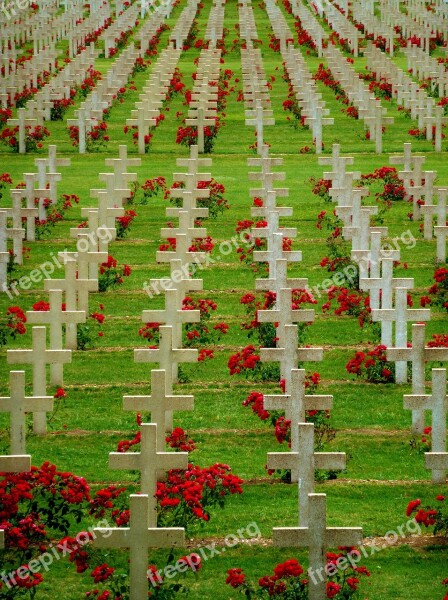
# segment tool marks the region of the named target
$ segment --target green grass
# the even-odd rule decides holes
[[[251,391],[278,393],[276,381],[256,382],[228,374],[227,363],[230,354],[253,341],[240,326],[245,313],[239,297],[255,288],[255,275],[239,263],[236,253],[218,258],[220,242],[233,238],[237,221],[250,218],[250,189],[258,185],[248,180],[249,145],[254,142],[253,129],[244,125],[244,105],[236,101],[236,92],[229,95],[224,128],[219,133],[213,153],[212,176],[225,186],[230,210],[205,225],[216,245],[210,265],[198,273],[205,291],[191,295],[214,299],[219,306],[211,321],[229,323],[229,332],[215,348],[215,360],[182,367],[189,380],[176,386],[176,392],[195,395],[195,411],[175,413],[175,425],[185,428],[198,443],[192,460],[203,466],[224,461],[247,482],[243,495],[231,497],[224,510],[215,512],[209,522],[189,536],[189,549],[196,549],[214,541],[223,550],[223,537],[255,521],[264,540],[252,546],[241,544],[205,561],[197,581],[190,579],[193,599],[214,597],[218,600],[237,598],[237,592],[225,585],[225,570],[241,566],[253,580],[271,572],[276,563],[294,555],[306,566],[306,549],[277,549],[270,544],[272,527],[297,524],[297,488],[266,476],[266,453],[280,451],[271,428],[241,404]],[[378,537],[407,524],[405,509],[409,500],[419,497],[424,505],[446,490],[446,485],[432,486],[423,458],[409,449],[411,414],[403,408],[403,394],[411,391],[409,386],[367,384],[353,379],[344,368],[355,351],[373,347],[371,331],[360,329],[356,319],[321,312],[326,296],[315,291],[329,275],[319,265],[326,252],[325,233],[315,228],[317,213],[334,208],[311,193],[310,177],[320,178],[327,167],[320,166],[315,154],[299,154],[300,147],[313,144],[309,130],[291,128],[281,107],[288,90],[282,78],[281,57],[268,48],[268,35],[272,30],[264,10],[253,4],[266,75],[274,78],[270,95],[277,125],[265,128],[265,138],[271,145],[271,154],[282,158],[289,198],[280,198],[279,205],[294,207],[294,215],[281,223],[299,230],[292,247],[303,251],[303,261],[290,267],[290,276],[307,277],[318,298],[315,323],[308,330],[306,344],[324,347],[324,361],[306,366],[322,375],[319,393],[334,395],[332,422],[338,433],[327,450],[347,452],[347,469],[334,481],[316,485],[317,491],[326,493],[329,526],[362,526],[365,537]],[[168,275],[168,265],[155,263],[155,253],[161,242],[159,230],[166,225],[165,200],[158,196],[136,210],[138,214],[129,236],[110,245],[110,251],[120,263],[130,264],[133,273],[118,290],[91,294],[90,310],[105,304],[104,335],[93,350],[75,353],[64,371],[66,398],[51,417],[48,436],[39,438],[29,433],[26,446],[36,465],[48,460],[87,479],[95,487],[112,483],[138,484],[135,473],[109,470],[108,453],[116,450],[119,440],[132,438],[136,428],[134,413],[123,410],[122,395],[150,394],[150,370],[158,365],[134,363],[132,349],[147,346],[139,334],[142,310],[164,308],[163,296],[149,298],[143,288],[146,281]],[[103,187],[97,176],[108,169],[103,160],[117,156],[119,144],[128,144],[128,152],[136,157],[136,148],[122,129],[151,71],[135,76],[136,90],[129,92],[124,103],[113,107],[108,125],[111,139],[106,151],[81,157],[70,144],[64,123],[50,123],[50,143],[57,144],[58,154],[71,159],[71,166],[62,168],[58,192],[79,195],[80,201],[54,229],[48,239],[30,243],[31,256],[18,271],[18,277],[26,275],[59,251],[76,249],[69,231],[81,221],[81,207],[95,206],[89,189]],[[428,540],[421,544],[389,546],[363,560],[372,576],[363,582],[362,596],[371,600],[441,600],[444,591],[440,581],[447,576],[447,546]],[[355,157],[352,169],[367,173],[388,163],[388,154],[402,152],[403,142],[412,141],[413,151],[426,156],[425,169],[438,171],[437,185],[448,186],[447,149],[437,155],[426,141],[413,140],[406,132],[415,125],[398,111],[395,102],[384,103],[395,122],[385,130],[383,156],[374,155],[374,143],[365,141],[363,123],[346,118],[331,91],[317,84],[336,124],[324,128],[325,153],[329,155],[333,143],[341,143],[342,154]],[[419,234],[419,223],[408,221],[409,204],[396,202],[386,216],[390,244],[401,249],[401,259],[409,268],[397,267],[395,276],[415,279],[414,307],[432,282],[436,241],[426,242]],[[155,176],[164,176],[170,186],[178,167],[175,159],[188,156],[188,150],[174,143],[180,121],[175,113],[185,111],[181,97],[175,97],[166,118],[156,130],[150,150],[134,170],[140,183]],[[55,561],[36,597],[76,600],[93,587],[89,577],[77,575],[67,561]],[[16,185],[26,172],[33,172],[35,155],[18,156],[1,146],[0,171],[10,172]],[[30,348],[31,327],[26,333],[0,350],[0,395],[8,395],[7,348]],[[47,298],[41,282],[12,300],[0,296],[0,313],[13,303],[28,311],[36,301]],[[191,88],[197,49],[184,51],[179,63],[187,88]],[[236,3],[226,3],[227,47],[231,45],[239,15]],[[433,309],[426,336],[447,331],[446,314]],[[241,79],[240,55],[235,52],[227,54],[223,65]],[[211,3],[207,0],[199,19],[199,39],[204,36]],[[0,413],[1,449],[7,451],[7,415]],[[125,567],[127,555],[113,551],[109,559]],[[321,59],[304,55],[311,72],[316,71]],[[151,552],[150,561],[162,565],[166,552]],[[113,60],[101,58],[97,66],[104,74]],[[168,25],[173,26],[183,6],[182,2],[172,14]],[[364,58],[358,58],[354,66],[358,71],[364,69]],[[399,52],[393,59],[404,69],[404,58]],[[27,390],[31,392],[31,371],[27,366]],[[159,49],[165,48],[169,32],[164,32]],[[7,192],[0,202],[10,205]],[[62,277],[62,270],[56,270],[53,277]],[[294,21],[285,15],[292,30]]]

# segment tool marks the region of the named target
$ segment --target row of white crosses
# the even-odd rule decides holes
[[[401,28],[403,38],[408,39],[415,36],[421,39],[423,44],[425,51],[429,52],[430,41],[435,38],[436,33],[426,20],[424,22],[418,23],[408,15],[403,13],[399,8],[397,3],[392,2],[386,2],[380,5],[381,16],[381,20],[385,22],[389,27],[393,27],[397,26]],[[408,2],[407,6],[411,4]]]
[[[197,13],[200,0],[188,0],[187,4],[180,15],[170,35],[170,40],[177,49],[182,49],[190,31],[192,25]]]
[[[329,44],[327,48],[324,52],[324,55],[335,79],[339,81],[352,104],[358,108],[359,118],[364,121],[365,127],[370,131],[370,139],[375,142],[375,149],[376,153],[381,154],[383,150],[382,146],[383,134],[383,125],[393,124],[393,118],[385,116],[386,109],[382,107],[381,101],[376,99],[359,75],[354,69],[346,60],[341,51],[334,46]]]
[[[225,0],[213,0],[213,4],[211,8],[204,38],[210,42],[210,47],[216,47],[218,41],[222,39],[223,35],[225,4]]]
[[[69,57],[73,59],[82,49],[86,44],[86,39],[95,31],[101,29],[107,30],[109,23],[109,19],[111,16],[111,8],[108,1],[104,1],[95,6],[96,2],[90,2],[90,13],[87,18],[80,22],[76,28],[68,34]]]
[[[139,453],[110,453],[109,464],[111,469],[138,470],[141,475],[139,495],[130,495],[130,523],[128,528],[98,529],[94,544],[101,548],[129,548],[130,576],[130,600],[140,600],[147,595],[148,549],[184,546],[185,533],[183,528],[162,528],[157,526],[157,501],[155,496],[158,479],[170,469],[188,469],[188,453],[166,452],[165,432],[172,429],[173,410],[193,410],[194,396],[176,395],[172,391],[176,380],[178,363],[197,361],[197,350],[182,348],[182,323],[199,321],[199,311],[182,310],[182,300],[188,291],[202,289],[202,279],[190,279],[188,273],[191,265],[202,260],[203,256],[189,252],[188,248],[195,237],[206,235],[204,228],[195,228],[195,219],[208,215],[208,210],[196,207],[196,203],[204,191],[197,188],[198,181],[210,179],[210,173],[199,173],[200,167],[211,165],[211,159],[199,158],[198,147],[192,145],[189,159],[177,159],[177,165],[187,167],[187,173],[174,173],[174,180],[185,182],[185,188],[172,188],[172,192],[182,199],[182,205],[177,208],[167,208],[167,215],[179,218],[179,228],[162,229],[162,237],[176,237],[176,252],[158,251],[157,262],[169,262],[172,284],[165,292],[165,310],[143,310],[142,321],[161,323],[160,329],[159,349],[137,349],[134,353],[135,362],[158,363],[160,368],[151,370],[151,395],[124,396],[123,409],[143,413],[150,413],[150,423],[141,423],[141,449]]]
[[[340,545],[357,545],[361,543],[361,529],[326,528],[326,495],[314,493],[314,483],[315,469],[345,469],[346,458],[344,453],[314,452],[314,425],[306,422],[306,410],[331,410],[333,400],[332,396],[305,395],[305,371],[297,366],[302,362],[323,360],[322,348],[297,348],[297,322],[311,322],[314,318],[314,310],[292,309],[292,290],[307,287],[307,279],[289,279],[287,273],[287,263],[301,261],[301,252],[284,252],[282,244],[284,236],[296,237],[296,230],[279,227],[279,216],[291,216],[292,208],[276,207],[276,197],[287,196],[288,189],[274,187],[274,182],[284,179],[284,173],[273,172],[272,167],[282,165],[282,159],[269,157],[268,148],[264,146],[262,156],[248,160],[248,165],[261,167],[260,172],[248,174],[251,180],[260,180],[262,188],[250,190],[250,195],[263,198],[263,207],[252,207],[252,216],[261,217],[268,222],[266,227],[252,229],[252,235],[266,237],[268,244],[267,251],[254,251],[254,260],[267,262],[269,267],[268,277],[256,280],[256,290],[269,290],[276,293],[275,309],[258,311],[259,322],[276,323],[277,348],[260,348],[261,361],[279,362],[281,376],[285,381],[285,394],[264,396],[264,407],[269,410],[283,410],[287,419],[291,421],[291,452],[269,453],[267,464],[268,469],[287,469],[291,471],[291,481],[298,483],[298,501],[299,513],[298,528],[273,528],[273,540],[275,545],[281,547],[308,547],[310,572],[318,573],[318,581],[312,578],[309,585],[309,599],[322,600],[326,597],[326,549]]]
[[[7,0],[4,5],[1,16],[2,32],[2,38],[0,42],[0,46],[4,46],[8,47],[16,45],[22,47],[25,43],[33,40],[35,30],[49,25],[53,20],[53,15],[55,15],[58,9],[55,0],[52,4],[45,12],[40,10],[37,13],[30,9],[28,13],[25,7],[21,9],[13,0]]]
[[[79,153],[84,154],[87,149],[87,134],[104,119],[104,111],[110,108],[120,88],[126,85],[135,65],[135,62],[139,56],[139,52],[133,44],[126,48],[114,62],[103,78],[98,82],[96,87],[91,91],[75,112],[76,118],[66,120],[68,126],[77,126],[79,129]]]
[[[107,28],[101,35],[99,39],[100,40],[104,41],[105,57],[108,57],[111,50],[115,49],[122,33],[132,30],[135,28],[140,16],[140,8],[137,3],[130,5],[121,15],[117,15],[115,20],[110,27]],[[118,3],[116,3],[117,8]]]
[[[104,174],[106,181],[110,182],[109,174],[118,187],[109,185],[102,195],[97,191],[99,208],[89,210],[89,228],[76,229],[71,235],[77,238],[77,251],[59,253],[59,258],[64,265],[65,277],[61,279],[45,279],[43,289],[49,293],[49,311],[27,311],[27,322],[33,325],[32,332],[32,348],[23,350],[8,350],[7,359],[10,364],[28,364],[32,366],[33,396],[36,400],[34,411],[34,432],[39,435],[46,435],[46,412],[48,412],[47,381],[47,365],[50,365],[50,386],[63,386],[63,365],[71,362],[71,352],[77,345],[77,324],[85,322],[89,309],[89,292],[98,291],[98,266],[108,259],[108,242],[114,238],[115,229],[108,223],[98,220],[98,214],[106,212],[100,206],[108,201],[109,196],[114,200],[121,203],[130,193],[125,187],[129,179],[135,179],[136,175],[127,173],[128,166],[138,164],[141,159],[127,159],[126,146],[121,146],[118,159],[107,159],[107,164],[114,167],[114,173]],[[49,326],[49,349],[47,349],[47,339],[46,326]],[[65,326],[65,341],[62,337]],[[61,309],[65,299],[65,310]],[[107,231],[109,236],[104,236]],[[22,409],[28,412],[32,410]]]
[[[317,91],[317,86],[299,49],[294,48],[293,35],[287,24],[283,14],[278,7],[272,0],[268,0],[265,5],[276,37],[281,40],[280,50],[285,68],[287,72],[303,117],[306,125],[311,128],[316,154],[322,154],[323,138],[322,129],[324,125],[334,125],[334,118],[328,118],[329,110],[325,107],[325,103],[322,99],[322,94]],[[292,40],[286,44],[287,39]]]
[[[359,23],[362,23],[365,33],[373,37],[374,40],[383,39],[387,40],[387,50],[392,57],[394,53],[394,40],[397,36],[394,28],[381,21],[381,20],[378,16],[374,14],[374,2],[365,4],[358,2],[353,2],[353,19]]]
[[[419,80],[431,80],[431,90],[437,92],[440,99],[448,94],[448,76],[443,63],[440,63],[418,46],[409,41],[407,46],[403,51],[407,59],[407,70],[413,74]]]
[[[292,12],[295,17],[300,20],[301,27],[308,33],[315,43],[317,48],[318,56],[322,57],[323,44],[328,38],[328,33],[323,28],[319,21],[309,11],[300,0],[293,0],[291,3]]]
[[[144,154],[146,150],[145,137],[149,134],[150,128],[156,126],[158,117],[160,116],[163,103],[166,98],[173,75],[181,55],[181,50],[170,46],[161,52],[148,80],[139,95],[139,99],[135,104],[135,108],[131,112],[131,117],[126,120],[127,125],[133,127],[137,127],[138,135],[138,150],[139,154]]]
[[[150,14],[148,19],[145,20],[136,35],[139,41],[140,51],[140,56],[143,58],[155,33],[163,23],[165,19],[169,17],[172,6],[172,0],[165,2],[154,7]]]
[[[328,23],[332,30],[338,34],[340,38],[346,40],[354,56],[357,57],[359,52],[359,39],[363,37],[363,36],[355,26],[347,19],[347,11],[345,11],[345,15],[337,9],[335,5],[327,0],[323,0],[321,4],[322,6],[323,12]]]
[[[243,0],[242,2],[238,3],[239,15],[239,34],[241,39],[247,43],[253,40],[258,39],[258,35],[253,11],[251,3],[247,0]]]
[[[412,143],[405,143],[402,155],[390,156],[390,163],[404,166],[398,173],[401,179],[409,199],[412,199],[414,220],[418,220],[423,214],[424,224],[424,240],[431,240],[436,237],[436,261],[442,263],[446,261],[448,232],[447,217],[448,217],[447,204],[448,188],[434,185],[437,175],[435,171],[423,171],[422,167],[425,160],[424,156],[412,155]],[[420,206],[420,201],[424,197],[424,205]],[[436,222],[434,226],[434,217]]]
[[[8,249],[8,240],[12,240],[13,244],[12,251],[14,255],[14,262],[19,265],[23,264],[23,240],[35,241],[35,219],[44,220],[46,216],[45,201],[54,204],[57,200],[57,183],[61,178],[61,174],[57,172],[57,167],[70,165],[70,159],[56,159],[56,146],[49,146],[49,157],[35,159],[35,163],[38,168],[38,173],[24,173],[26,187],[22,189],[10,189],[11,201],[11,207],[1,209],[0,214],[0,291],[7,292],[7,264],[11,258]],[[26,219],[26,230],[23,226],[23,219]]]
[[[376,75],[376,80],[385,79],[392,85],[392,92],[398,104],[409,110],[411,119],[417,120],[419,129],[426,128],[426,137],[428,141],[434,140],[434,147],[436,152],[440,152],[442,148],[442,127],[445,122],[443,106],[437,105],[434,98],[430,97],[424,88],[420,87],[407,73],[398,67],[395,63],[376,47],[369,42],[365,54],[368,66]]]
[[[186,125],[197,128],[197,143],[200,154],[205,151],[205,128],[215,126],[217,117],[218,89],[218,83],[220,75],[220,69],[221,49],[214,48],[202,49],[199,59],[187,115],[185,121]]]

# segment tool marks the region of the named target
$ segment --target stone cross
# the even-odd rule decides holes
[[[185,263],[194,263],[199,264],[205,262],[206,258],[206,254],[203,252],[193,252],[189,251],[190,245],[187,234],[176,234],[175,238],[176,242],[176,248],[172,251],[156,251],[156,261],[162,263],[169,262],[173,259],[179,259]]]
[[[314,452],[314,423],[299,423],[291,422],[291,434],[293,429],[297,429],[298,447],[297,451],[268,453],[267,469],[286,469],[291,470],[294,480],[299,483],[299,527],[309,527],[309,514],[308,510],[309,494],[314,493],[314,485],[315,469],[329,469],[342,470],[346,468],[346,453],[319,452]]]
[[[389,322],[390,323],[395,322],[395,347],[406,347],[407,343],[407,323],[410,321],[430,321],[431,314],[429,309],[413,309],[407,307],[407,288],[396,287],[395,290],[395,308],[372,309],[371,313],[373,321]],[[407,363],[404,361],[396,361],[396,383],[405,384],[407,380]],[[392,343],[385,343],[386,346],[392,346]]]
[[[260,358],[262,362],[280,362],[281,366],[281,376],[285,379],[287,392],[291,391],[291,374],[292,370],[297,368],[299,362],[310,361],[322,361],[323,357],[323,352],[322,348],[297,348],[298,333],[297,335],[297,325],[285,325],[285,344],[283,348],[260,348]]]
[[[439,453],[446,451],[446,421],[448,405],[446,369],[432,369],[432,395],[404,395],[404,408],[420,411],[431,410],[432,414],[431,451]],[[439,483],[445,483],[446,478],[446,474],[445,470],[432,469],[432,482],[436,484]]]
[[[76,260],[77,266],[78,278],[83,279],[98,279],[98,266],[108,260],[108,252],[99,252],[93,249],[95,242],[92,244],[91,236],[81,232],[84,230],[80,228],[78,236],[76,252],[68,252],[63,255]]]
[[[148,495],[149,511],[149,518],[148,525],[151,527],[157,527],[157,502],[156,498],[157,472],[173,469],[186,470],[188,467],[188,452],[164,452],[157,449],[157,425],[154,423],[143,423],[140,427],[141,435],[141,452],[129,452],[125,453],[113,452],[109,454],[109,468],[123,470],[138,470],[141,474],[141,481],[140,486],[142,494]]]
[[[443,226],[435,226],[434,230],[435,236],[437,240],[437,252],[436,261],[442,263],[446,262],[446,241],[448,237],[448,226],[447,225]]]
[[[426,325],[417,323],[412,325],[412,347],[388,348],[386,352],[387,360],[396,361],[410,361],[412,364],[412,395],[425,395],[425,361],[448,361],[448,349],[441,347],[429,347],[425,346],[425,335]],[[413,431],[416,433],[423,433],[424,423],[423,415],[422,411],[413,411]]]
[[[255,283],[257,291],[273,291],[277,294],[279,294],[282,288],[300,289],[306,289],[308,285],[308,278],[287,278],[287,268],[288,260],[285,258],[279,258],[269,264],[272,266],[273,275],[268,278],[264,278],[256,279]]]
[[[307,323],[314,321],[315,313],[314,309],[299,309],[293,310],[292,305],[292,289],[282,288],[276,297],[275,309],[257,311],[257,320],[260,322],[277,323],[276,328],[279,346],[282,348],[285,342],[284,338],[286,325],[300,322]]]
[[[65,262],[65,279],[52,279],[44,281],[44,288],[47,292],[53,289],[59,289],[65,292],[66,310],[71,311],[84,310],[88,315],[88,296],[89,292],[98,291],[98,281],[89,279],[78,279],[76,275],[77,267],[76,261],[68,258]],[[76,349],[77,345],[76,332],[76,323],[68,323],[66,327],[66,347],[72,349]]]
[[[300,262],[302,259],[302,251],[293,251],[283,250],[283,242],[284,238],[282,233],[279,232],[272,234],[272,243],[270,249],[265,251],[253,251],[253,260],[256,262],[268,262],[269,268],[269,276],[272,280],[274,277],[273,271],[274,265],[278,259],[286,259],[290,262]]]
[[[138,363],[159,363],[161,369],[167,371],[166,386],[167,394],[172,394],[175,377],[174,373],[176,373],[178,364],[186,362],[196,362],[198,357],[198,351],[195,349],[189,349],[173,347],[173,328],[170,326],[161,326],[159,329],[159,349],[134,349],[134,361]],[[169,432],[173,424],[169,423],[167,429]]]
[[[93,546],[104,549],[117,548],[128,548],[130,552],[130,600],[141,600],[148,596],[148,579],[147,575],[148,565],[148,549],[153,548],[170,548],[174,546],[180,547],[184,545],[184,528],[157,528],[149,526],[150,515],[149,500],[147,495],[130,494],[130,522],[128,528],[93,528],[94,536]]]
[[[31,472],[31,455],[9,455],[7,456],[0,456],[0,472],[10,473],[14,473]]]
[[[26,115],[26,108],[23,107],[18,109],[17,113],[19,118],[8,120],[8,125],[12,127],[19,126],[19,154],[26,154],[26,126],[37,126],[37,120],[33,118],[28,118]]]
[[[167,393],[167,375],[165,370],[161,369],[153,369],[151,372],[151,396],[123,396],[123,406],[124,410],[130,410],[139,412],[143,411],[151,413],[151,423],[157,424],[157,450],[161,451],[165,446],[166,414],[175,410],[193,410],[194,402],[194,396],[188,395],[175,395]]]
[[[39,178],[38,176],[39,184],[39,188],[45,188],[47,181],[46,176],[48,168],[48,173],[53,174],[57,174],[57,167],[66,166],[70,166],[72,161],[68,158],[56,158],[56,145],[49,145],[48,150],[48,157],[44,158],[36,158],[34,162],[38,170]]]
[[[381,260],[381,277],[365,279],[360,279],[359,284],[360,289],[365,290],[374,290],[381,291],[381,309],[392,309],[392,296],[393,290],[399,287],[410,289],[414,286],[414,282],[413,278],[393,278],[393,258],[386,258]],[[381,344],[385,346],[392,346],[392,321],[381,320]]]
[[[43,413],[53,411],[53,397],[49,396],[33,396],[29,397],[25,396],[25,371],[10,371],[10,397],[0,397],[0,412],[10,412],[10,452],[14,455],[26,455],[26,413],[43,412]]]
[[[128,158],[127,153],[127,145],[119,145],[119,158],[112,158],[105,159],[105,166],[113,167],[115,178],[115,189],[121,189],[125,188],[129,180],[134,180],[138,176],[134,173],[127,173],[128,166],[129,167],[141,166],[141,158]]]
[[[46,374],[46,365],[49,364],[60,362],[65,364],[71,362],[71,350],[46,350],[46,327],[34,326],[32,329],[32,349],[16,350],[7,350],[7,360],[8,364],[31,364],[33,371],[33,396],[40,397],[46,396],[47,379]],[[34,412],[33,426],[34,433],[38,435],[46,435],[46,412]]]
[[[447,204],[448,188],[438,188],[435,190],[438,197],[438,201],[437,204],[431,204],[431,197],[427,201],[425,196],[425,203],[421,208],[421,212],[424,216],[424,240],[433,240],[433,217],[437,215],[437,226],[445,226],[447,219]]]
[[[310,579],[308,596],[309,600],[324,600],[326,596],[326,549],[342,546],[359,546],[362,542],[362,528],[354,528],[326,527],[326,494],[309,494],[309,527],[281,528],[273,528],[273,542],[275,546],[291,548],[304,547],[309,547],[309,565],[308,574]]]
[[[86,311],[62,310],[62,290],[54,289],[49,291],[49,301],[50,307],[48,311],[26,311],[27,322],[33,325],[50,325],[50,350],[63,350],[63,327],[72,324],[84,323],[86,320]],[[50,385],[59,386],[63,386],[63,363],[54,363],[50,365]]]
[[[142,321],[145,323],[162,323],[173,327],[173,342],[175,346],[180,347],[182,340],[182,324],[187,323],[198,323],[200,320],[200,310],[182,310],[179,306],[182,301],[178,289],[167,289],[165,292],[165,310],[146,310],[142,311]]]
[[[272,110],[265,110],[259,100],[257,99],[255,109],[245,110],[246,115],[245,124],[249,126],[255,126],[257,145],[257,153],[261,156],[263,155],[264,139],[263,140],[264,132],[264,125],[275,125],[275,121]]]
[[[448,452],[431,452],[429,453],[425,453],[425,464],[426,468],[432,470],[434,474],[434,472],[446,472],[448,469]]]
[[[306,374],[304,369],[293,369],[291,372],[291,389],[280,395],[264,395],[263,400],[263,405],[266,410],[284,410],[286,419],[291,421],[291,423],[306,423],[306,411],[313,410],[328,410],[332,408],[333,404],[333,396],[329,395],[305,395],[305,376]],[[291,451],[298,451],[298,430],[295,428],[291,428]]]

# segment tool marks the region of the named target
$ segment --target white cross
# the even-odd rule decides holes
[[[293,290],[289,288],[281,288],[276,298],[275,309],[265,310],[260,310],[256,313],[258,322],[277,323],[276,328],[279,346],[282,348],[285,342],[284,338],[286,325],[299,322],[308,323],[314,321],[315,313],[314,309],[292,309],[292,294]]]
[[[151,413],[151,422],[157,424],[157,450],[162,450],[165,446],[166,414],[175,410],[193,410],[194,402],[194,396],[188,395],[175,395],[167,393],[167,386],[166,382],[167,376],[166,371],[161,369],[153,369],[151,372],[151,396],[146,396],[142,395],[138,396],[123,396],[123,406],[124,410],[140,411],[147,411]]]
[[[140,495],[130,494],[130,522],[128,528],[93,528],[94,537],[93,546],[104,549],[117,548],[128,548],[130,552],[130,600],[141,600],[148,596],[148,580],[147,576],[148,562],[148,548],[170,548],[174,546],[180,547],[184,545],[184,528],[161,528],[149,527],[149,499],[147,495]]]
[[[109,468],[123,470],[138,470],[141,474],[141,484],[140,482],[141,493],[148,495],[149,511],[149,518],[148,525],[151,527],[157,527],[157,500],[155,496],[156,492],[157,478],[158,472],[173,469],[186,470],[188,467],[188,452],[165,452],[157,450],[157,425],[154,423],[143,423],[140,427],[141,435],[141,450],[139,453],[133,452],[122,453],[118,452],[113,452],[109,454]]]
[[[134,360],[138,363],[159,363],[161,369],[166,370],[167,374],[167,392],[171,395],[173,388],[173,378],[171,374],[174,366],[185,362],[197,362],[198,352],[196,349],[175,348],[172,344],[172,339],[173,331],[171,326],[161,326],[159,329],[159,349],[134,349]]]
[[[28,118],[26,115],[26,108],[23,107],[18,109],[17,114],[18,114],[18,118],[8,120],[8,125],[13,127],[18,126],[19,128],[19,154],[26,154],[26,126],[37,126],[37,120],[33,118]]]
[[[392,348],[387,349],[386,354],[387,360],[396,361],[410,361],[412,364],[412,395],[425,395],[425,361],[448,361],[448,349],[441,347],[425,347],[425,336],[426,324],[412,324],[412,347]],[[424,424],[421,411],[415,417],[417,419],[414,423],[414,414],[413,412],[413,431],[419,433],[423,433]]]
[[[63,325],[82,323],[86,322],[86,311],[80,311],[62,310],[62,290],[54,289],[49,291],[49,301],[50,307],[48,311],[26,311],[27,322],[33,325],[50,325],[50,350],[63,350]],[[50,365],[50,385],[63,386],[63,363],[54,363]]]
[[[421,395],[404,395],[404,408],[420,411],[432,410],[431,451],[439,453],[446,451],[446,420],[448,405],[446,369],[432,369],[432,395]],[[432,474],[432,483],[445,483],[446,477],[445,471],[433,469]]]
[[[179,259],[184,263],[193,263],[200,264],[206,260],[206,254],[203,252],[189,252],[190,243],[187,234],[176,234],[175,238],[176,240],[176,247],[174,251],[156,251],[156,261],[162,263],[169,262],[173,259]]]
[[[308,510],[309,494],[314,493],[314,485],[315,469],[327,469],[342,470],[346,468],[346,453],[319,452],[314,452],[314,423],[299,423],[291,422],[291,434],[293,429],[297,429],[298,446],[296,451],[268,453],[267,469],[286,469],[291,470],[294,480],[298,482],[299,494],[299,527],[309,527],[309,515]]]
[[[326,494],[309,494],[309,527],[283,528],[273,528],[273,542],[275,546],[291,548],[304,547],[309,547],[309,565],[308,574],[310,579],[308,596],[309,600],[324,600],[326,596],[326,549],[342,546],[359,546],[362,542],[362,528],[326,527]]]
[[[46,327],[40,327],[33,326],[32,331],[32,349],[16,350],[7,350],[7,360],[8,364],[31,364],[33,371],[33,396],[41,397],[46,395],[47,378],[46,375],[46,365],[59,362],[64,364],[71,362],[71,350],[46,350]],[[46,412],[34,412],[34,432],[38,435],[46,435]]]
[[[281,376],[286,380],[286,389],[291,390],[291,374],[292,370],[297,368],[299,362],[318,361],[322,361],[323,357],[323,352],[322,348],[297,348],[297,325],[285,325],[285,344],[283,348],[260,348],[260,358],[262,362],[280,362],[281,366]]]
[[[395,309],[390,308],[374,309],[371,312],[372,320],[391,323],[395,321],[395,347],[406,347],[407,343],[407,323],[410,321],[429,321],[431,316],[429,309],[412,309],[407,307],[407,289],[398,287],[395,290]],[[396,383],[406,383],[407,379],[407,363],[404,361],[396,361]],[[384,344],[391,347],[393,343]]]
[[[305,289],[308,285],[308,278],[287,278],[287,268],[288,260],[285,258],[279,258],[271,262],[273,273],[272,277],[256,279],[255,283],[257,291],[273,291],[278,294],[282,288]]]
[[[10,452],[14,455],[26,455],[26,413],[44,412],[49,412],[53,410],[53,397],[49,396],[33,396],[29,397],[25,396],[25,371],[10,371],[10,397],[0,397],[0,412],[10,412]]]
[[[286,394],[276,395],[264,395],[263,400],[263,405],[266,410],[284,410],[286,419],[291,421],[291,423],[306,423],[306,411],[313,410],[328,410],[332,408],[333,404],[333,396],[329,395],[305,395],[305,378],[306,374],[304,369],[293,369],[291,372],[291,389],[285,389]],[[298,430],[295,428],[291,428],[291,451],[298,451]]]

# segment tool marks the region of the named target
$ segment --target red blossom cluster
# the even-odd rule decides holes
[[[25,125],[25,152],[32,152],[37,150],[43,148],[43,141],[50,136],[50,132],[46,127],[38,125],[37,126]],[[0,134],[0,141],[9,147],[13,149],[14,152],[19,152],[19,126],[15,126],[15,127],[3,129]]]
[[[176,427],[165,439],[166,442],[170,447],[180,451],[187,452],[193,452],[196,448],[196,444],[194,440],[190,438],[186,432],[180,427]]]
[[[448,311],[448,266],[440,266],[436,268],[433,277],[435,283],[428,289],[428,294],[423,296],[420,300],[420,304],[423,308],[428,305],[436,306],[447,311]]]
[[[253,345],[249,345],[231,356],[228,361],[228,366],[230,374],[231,375],[243,373],[247,376],[249,371],[252,371],[256,369],[260,366],[260,357]]]
[[[448,513],[443,511],[446,510],[445,497],[444,495],[437,495],[435,499],[438,504],[435,508],[430,506],[423,507],[420,499],[413,500],[409,502],[406,511],[406,516],[411,517],[413,514],[416,523],[423,525],[426,527],[434,527],[433,531],[434,535],[440,534],[445,537],[448,533]]]
[[[339,316],[345,314],[351,316],[356,316],[360,327],[363,328],[365,324],[372,324],[370,302],[370,298],[368,293],[348,289],[344,287],[331,286],[327,292],[328,301],[322,305],[322,311],[327,313],[332,307],[332,301],[336,299],[337,306],[334,310],[334,314]]]
[[[223,506],[224,498],[229,495],[242,493],[242,480],[231,473],[231,469],[228,465],[217,463],[210,467],[202,468],[189,462],[188,469],[184,471],[176,470],[170,470],[165,482],[158,482],[156,495],[159,505],[159,520],[161,525],[171,524],[173,516],[172,508],[176,507],[176,515],[182,515],[181,523],[187,527],[198,520],[208,521],[210,517],[210,509],[216,506]]]
[[[131,225],[133,221],[137,214],[133,209],[126,209],[124,215],[116,218],[116,235],[117,239],[122,239],[129,233]]]
[[[371,383],[391,383],[394,379],[394,364],[387,361],[386,352],[386,346],[380,345],[367,352],[357,351],[352,359],[350,359],[346,366],[347,372],[362,378]]]
[[[258,588],[248,581],[247,577],[241,568],[235,568],[227,570],[226,584],[243,592],[246,598],[251,599],[259,598],[263,596],[304,600],[308,597],[310,583],[301,564],[295,559],[289,559],[274,568],[272,575],[266,575],[258,579]],[[363,575],[369,577],[370,573],[364,566],[352,567],[353,561],[348,561],[347,556],[359,555],[359,551],[351,547],[340,547],[338,552],[330,552],[326,554],[327,562],[325,569],[329,579],[326,585],[326,598],[340,600],[351,598],[358,589],[360,581],[359,576]]]
[[[99,269],[99,291],[105,291],[110,287],[115,287],[123,283],[123,278],[131,275],[131,270],[130,266],[125,264],[121,267],[119,267],[116,259],[112,256],[108,254],[108,260],[100,264]]]

